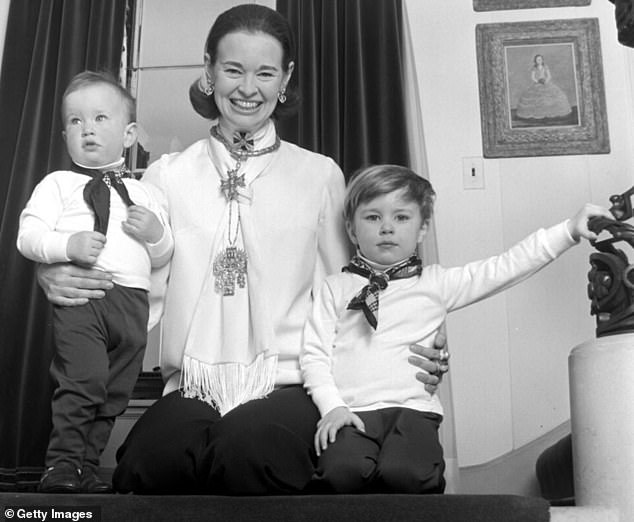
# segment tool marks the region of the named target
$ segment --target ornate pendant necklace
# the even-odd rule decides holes
[[[247,267],[247,253],[236,246],[237,241],[240,231],[240,205],[238,204],[239,190],[246,187],[245,173],[239,174],[242,164],[250,157],[257,157],[277,150],[280,146],[281,140],[277,134],[273,145],[260,149],[253,149],[253,140],[245,133],[240,133],[234,137],[234,143],[230,143],[221,132],[217,124],[210,129],[211,136],[221,142],[236,161],[235,168],[227,170],[227,178],[221,180],[220,188],[229,204],[229,213],[227,237],[228,244],[216,257],[213,263],[214,287],[216,291],[224,296],[234,296],[236,289],[236,284],[241,288],[246,287]],[[235,224],[233,224],[234,212],[234,206],[237,210]]]

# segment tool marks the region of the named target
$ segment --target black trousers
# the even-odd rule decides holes
[[[148,307],[147,291],[115,285],[102,299],[92,300],[85,305],[76,307],[54,307],[53,320],[55,343],[55,353],[50,367],[51,374],[57,385],[52,397],[52,429],[46,456],[46,466],[52,466],[62,461],[69,462],[79,468],[86,466],[97,468],[100,456],[107,443],[116,417],[125,410],[141,369],[147,337]]]
[[[443,451],[438,436],[438,430],[442,417],[433,413],[421,412],[410,409],[394,407],[365,412],[356,412],[365,424],[365,433],[349,425],[339,430],[334,443],[330,443],[319,459],[316,475],[316,483],[321,491],[329,493],[395,493],[408,494],[443,493],[445,487]]]
[[[313,440],[319,413],[302,387],[298,385],[275,390],[266,398],[254,400],[239,406],[222,417],[214,408],[199,400],[183,398],[179,390],[164,396],[148,409],[137,422],[117,453],[118,464],[113,475],[114,490],[124,493],[183,494],[206,493],[233,495],[293,494],[306,492],[314,470],[315,458]]]

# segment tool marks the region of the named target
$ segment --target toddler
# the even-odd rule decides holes
[[[51,374],[56,384],[52,400],[52,429],[46,455],[46,468],[37,490],[47,493],[108,493],[112,488],[97,475],[100,456],[107,443],[116,417],[124,411],[141,369],[147,336],[148,300],[151,267],[166,265],[173,251],[173,242],[166,218],[146,185],[131,177],[124,164],[123,151],[135,143],[137,134],[134,98],[108,74],[86,71],[73,78],[62,97],[63,136],[73,163],[70,169],[49,173],[35,188],[21,215],[17,243],[19,251],[27,258],[40,263],[70,262],[107,271],[113,275],[113,288],[101,299],[92,300],[83,306],[53,306],[53,323],[55,351],[51,365]]]

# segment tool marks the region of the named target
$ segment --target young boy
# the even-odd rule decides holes
[[[112,274],[114,286],[105,297],[77,307],[54,306],[53,321],[55,352],[51,365],[51,374],[57,385],[52,398],[52,430],[46,456],[46,468],[38,487],[39,491],[49,493],[107,493],[111,486],[97,477],[99,458],[107,442],[116,417],[124,411],[142,366],[147,334],[148,300],[151,267],[165,265],[173,252],[173,241],[167,222],[147,187],[131,177],[124,164],[123,152],[136,142],[135,102],[131,95],[111,77],[105,74],[86,71],[73,78],[62,97],[63,136],[73,164],[70,170],[51,172],[37,185],[21,215],[17,246],[23,256],[40,263],[71,262],[104,270]]]
[[[445,484],[443,455],[437,434],[443,411],[437,395],[428,393],[415,383],[408,360],[410,344],[429,345],[449,312],[490,296],[534,274],[584,237],[589,240],[597,237],[588,229],[587,222],[591,216],[613,216],[605,209],[588,204],[574,217],[549,229],[536,232],[501,255],[455,268],[444,268],[438,265],[422,267],[416,249],[426,233],[432,213],[435,194],[429,182],[405,167],[387,165],[370,167],[359,172],[350,182],[344,206],[347,231],[358,251],[342,273],[328,277],[316,298],[305,328],[304,346],[300,359],[305,385],[321,414],[314,440],[319,460],[315,478],[322,490],[343,493],[378,491],[400,493],[443,493]]]

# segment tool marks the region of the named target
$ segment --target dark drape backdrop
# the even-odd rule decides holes
[[[288,18],[296,35],[298,55],[291,85],[298,86],[302,101],[298,116],[280,123],[278,127],[282,137],[308,149],[330,156],[338,163],[347,177],[356,169],[371,164],[382,163],[409,164],[405,112],[402,26],[402,0],[277,0],[277,10]]]
[[[127,0],[13,0],[10,5],[0,81],[0,156],[2,160],[0,170],[0,351],[0,489],[30,489],[38,479],[42,469],[50,428],[50,398],[52,390],[48,372],[52,349],[49,306],[35,279],[35,264],[21,257],[15,246],[19,214],[35,185],[46,173],[69,165],[61,135],[59,108],[61,95],[72,76],[84,69],[109,70],[118,76],[121,58]]]

